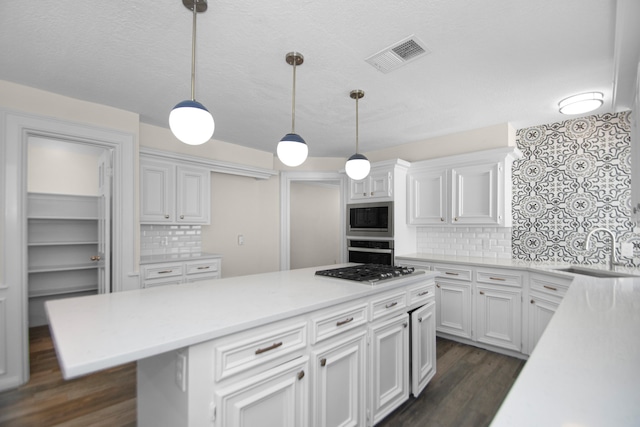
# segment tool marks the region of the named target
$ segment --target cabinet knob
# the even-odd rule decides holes
[[[304,370],[301,370],[298,374],[297,376],[298,380],[301,380],[305,375],[305,374]]]
[[[98,261],[102,258],[99,256],[91,256],[90,259],[92,261]]]
[[[458,219],[457,216],[456,218],[455,216],[454,221],[456,221],[457,223]]]
[[[374,194],[374,192],[371,192],[370,195],[373,196]]]
[[[436,284],[437,288],[440,288],[440,285],[438,284]]]
[[[532,304],[536,303],[535,302],[533,299],[529,302]]]
[[[419,320],[417,321],[422,322],[423,318],[421,317],[417,319]]]
[[[322,358],[320,361],[320,366],[322,367],[326,366],[326,362],[327,362],[326,358]]]
[[[480,295],[484,295],[485,293],[482,291],[479,292]]]
[[[406,322],[405,323],[404,321],[403,326],[405,329],[408,325],[408,323]]]
[[[164,218],[165,216],[165,219],[169,219],[170,217],[170,215],[169,214],[165,214]]]
[[[365,196],[366,198],[367,194],[366,192],[362,194],[364,195],[362,196]]]
[[[184,219],[184,215],[180,215],[180,219]]]
[[[440,219],[441,222],[444,222],[444,218],[442,216]]]

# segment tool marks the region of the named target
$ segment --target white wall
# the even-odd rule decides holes
[[[340,205],[341,203],[339,185],[320,184],[309,182],[294,182],[290,184],[291,193],[290,198],[290,269],[328,265],[337,263],[340,259],[340,246],[343,241],[343,231],[340,227]]]
[[[99,150],[86,150],[78,151],[77,144],[63,142],[37,137],[30,137],[28,147],[28,192],[67,194],[94,196],[98,196],[98,170]]]

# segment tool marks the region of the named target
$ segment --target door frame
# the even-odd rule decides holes
[[[113,210],[112,247],[113,291],[118,291],[139,288],[135,255],[136,241],[135,198],[136,192],[132,190],[135,174],[134,162],[136,158],[136,138],[134,134],[5,109],[0,109],[0,164],[3,170],[0,174],[0,187],[5,196],[0,199],[0,234],[2,238],[0,250],[0,268],[2,272],[0,279],[0,391],[16,387],[29,380],[27,254],[27,147],[29,136],[40,136],[86,144],[112,150],[113,185],[112,190]]]
[[[347,193],[346,189],[347,183],[346,175],[335,172],[294,172],[282,171],[280,177],[280,270],[290,270],[290,216],[291,182],[320,182],[338,185],[340,192],[340,200],[341,204],[340,211],[340,226],[341,230],[345,230],[346,218],[345,210],[347,198]],[[340,248],[340,258],[341,262],[346,262],[346,237]]]

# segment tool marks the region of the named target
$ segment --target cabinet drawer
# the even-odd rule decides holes
[[[208,259],[210,260],[190,261],[185,263],[186,275],[218,272],[220,263],[217,259],[214,260]]]
[[[478,269],[476,280],[478,283],[482,283],[518,287],[522,287],[523,275],[520,273],[514,271],[496,270]]]
[[[166,278],[151,280],[145,280],[143,283],[143,288],[147,289],[148,288],[163,286],[172,285],[179,285],[183,282],[181,277],[175,278],[177,277],[170,277]]]
[[[434,270],[438,272],[440,277],[465,281],[472,281],[472,270],[467,268],[460,268],[456,266],[454,267],[447,265],[438,265],[434,265]]]
[[[144,279],[153,279],[167,277],[182,276],[183,272],[182,264],[165,264],[160,266],[144,267]]]
[[[386,294],[385,296],[372,300],[370,304],[371,313],[370,317],[372,321],[391,314],[396,314],[400,312],[405,311],[407,306],[406,301],[406,291],[400,291],[402,292],[391,294]]]
[[[274,360],[306,347],[306,322],[276,329],[264,328],[257,334],[253,334],[216,347],[215,363],[216,367],[216,381],[223,379],[254,367]],[[271,365],[265,365],[266,370]],[[289,359],[281,361],[285,362]]]
[[[541,274],[533,273],[530,276],[530,289],[547,295],[551,295],[559,297],[564,297],[573,279],[566,279],[553,276],[553,277]]]
[[[431,282],[412,288],[408,290],[408,306],[410,307],[414,305],[414,304],[426,302],[430,299],[435,298],[435,286],[434,282]]]
[[[356,306],[351,305],[330,313],[320,315],[311,319],[311,343],[313,344],[334,336],[343,332],[351,330],[367,323],[367,310],[368,304],[364,303]]]

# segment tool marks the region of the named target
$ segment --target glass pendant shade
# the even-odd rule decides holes
[[[558,105],[560,113],[569,115],[573,115],[585,113],[592,111],[603,105],[603,94],[599,92],[590,92],[572,96],[562,100]]]
[[[196,101],[192,100],[187,100],[181,102],[174,107],[169,116],[169,124],[171,130],[178,140],[189,145],[198,145],[203,144],[210,140],[215,130],[215,125],[213,117],[210,113],[203,105]]]
[[[277,145],[277,155],[280,161],[287,166],[294,167],[301,165],[306,159],[308,155],[308,147],[304,140],[297,133],[287,133]]]
[[[370,170],[370,162],[364,155],[356,153],[350,157],[347,161],[345,166],[345,170],[350,179],[357,180],[362,180],[369,174]]]

